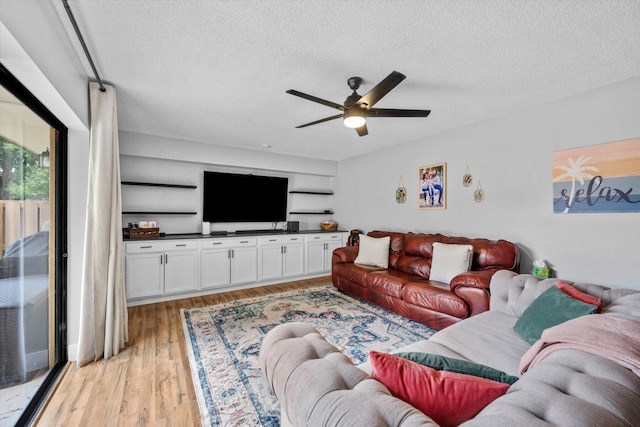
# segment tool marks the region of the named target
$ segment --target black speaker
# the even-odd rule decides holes
[[[299,221],[287,221],[287,232],[298,232],[299,230]]]

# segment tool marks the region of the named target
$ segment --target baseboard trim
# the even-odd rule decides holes
[[[73,362],[77,361],[77,358],[78,344],[70,344],[72,345],[68,345],[68,361]]]

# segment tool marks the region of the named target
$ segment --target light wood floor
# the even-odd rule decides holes
[[[70,365],[35,426],[41,427],[60,426],[70,427],[82,426],[201,426],[199,411],[193,386],[179,310],[283,291],[329,283],[329,276],[300,281],[141,306],[129,307],[129,344],[115,357],[77,368],[75,364]]]

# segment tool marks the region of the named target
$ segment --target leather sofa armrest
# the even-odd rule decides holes
[[[332,264],[345,263],[350,263],[354,262],[358,254],[359,250],[359,246],[347,246],[345,247],[341,247],[334,250],[332,256]]]
[[[455,292],[456,288],[463,286],[468,287],[480,288],[489,290],[492,277],[498,269],[486,269],[488,270],[471,271],[457,275],[450,281],[450,289]]]
[[[450,287],[451,291],[461,298],[465,300],[469,306],[469,315],[472,316],[489,310],[490,306],[490,282],[497,269],[486,269],[488,270],[472,271],[457,275],[451,280]]]

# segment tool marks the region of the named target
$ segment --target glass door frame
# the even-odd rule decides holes
[[[58,119],[15,77],[0,63],[0,84],[22,102],[57,132],[57,136],[51,159],[51,165],[54,169],[54,201],[55,205],[54,218],[54,250],[49,254],[53,257],[54,273],[54,298],[53,335],[55,344],[53,352],[55,360],[42,384],[29,403],[18,420],[15,426],[29,425],[40,411],[54,385],[64,370],[68,362],[67,339],[67,195],[68,144],[67,142],[68,128]]]

